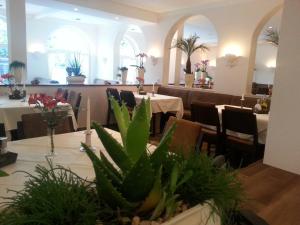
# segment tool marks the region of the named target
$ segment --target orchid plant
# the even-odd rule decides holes
[[[144,62],[145,58],[146,58],[148,57],[146,53],[140,53],[136,55],[136,56],[138,60],[138,65],[130,65],[132,66],[138,68],[136,69],[141,69],[145,70],[144,66]]]

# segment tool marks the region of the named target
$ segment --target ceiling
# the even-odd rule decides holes
[[[230,4],[244,2],[250,0],[111,0],[111,1],[139,8],[146,10],[151,11],[158,13],[162,13],[179,10],[187,8],[190,8],[198,6],[209,6],[215,4]]]

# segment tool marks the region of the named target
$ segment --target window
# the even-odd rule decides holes
[[[68,62],[73,59],[75,55],[80,57],[80,60],[82,68],[82,72],[85,76],[89,76],[90,66],[90,55],[89,51],[90,47],[88,43],[89,43],[87,39],[83,33],[79,30],[75,28],[70,27],[66,27],[57,30],[51,35],[48,41],[48,45],[49,53],[48,57],[49,73],[52,80],[55,80],[62,84],[66,82],[66,74],[67,76],[66,67],[68,66]]]
[[[2,18],[0,18],[0,74],[3,74],[8,72],[9,68],[8,48],[7,28],[7,24],[5,20]]]
[[[129,83],[134,83],[136,79],[136,68],[131,66],[132,65],[137,65],[137,60],[136,56],[139,52],[137,45],[134,41],[129,38],[125,36],[121,42],[120,45],[120,65],[128,67],[128,71],[127,80]]]

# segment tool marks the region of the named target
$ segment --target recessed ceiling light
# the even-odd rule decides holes
[[[271,26],[269,26],[268,29],[273,29],[273,27]]]
[[[79,9],[78,8],[74,8],[74,11],[79,11]]]
[[[119,17],[115,17],[115,20],[119,20]]]

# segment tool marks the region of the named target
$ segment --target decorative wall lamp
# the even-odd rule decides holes
[[[151,64],[154,66],[158,64],[158,61],[160,56],[160,52],[159,48],[155,47],[154,47],[149,50],[148,55],[151,57],[149,57],[151,61]]]
[[[227,66],[231,68],[236,66],[238,62],[241,57],[242,53],[242,51],[241,47],[237,44],[233,43],[234,44],[230,44],[224,47],[223,51],[223,55],[226,61]]]
[[[241,57],[234,54],[226,54],[225,57],[225,61],[226,59],[227,66],[231,68],[236,66],[240,58]]]

